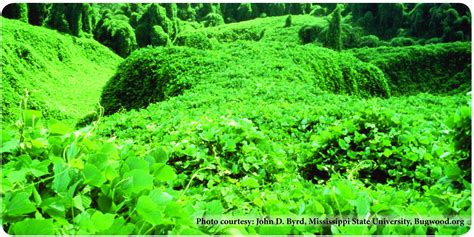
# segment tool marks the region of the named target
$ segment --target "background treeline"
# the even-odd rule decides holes
[[[309,43],[317,40],[327,46],[335,49],[361,47],[375,47],[389,44],[393,46],[407,46],[407,45],[471,40],[471,14],[467,6],[460,4],[433,4],[429,3],[417,4],[410,3],[380,4],[373,3],[361,4],[261,3],[179,3],[97,4],[83,3],[79,4],[63,3],[59,4],[37,3],[22,3],[7,5],[3,10],[2,15],[7,18],[18,19],[33,25],[43,26],[79,37],[92,37],[113,50],[122,57],[128,56],[133,50],[150,45],[159,46],[172,45],[180,32],[190,29],[215,26],[263,17],[306,14],[318,17],[328,17],[328,22],[332,20],[333,30],[316,25],[308,25],[301,28],[300,37],[302,43]],[[287,18],[286,26],[291,26],[291,17]]]

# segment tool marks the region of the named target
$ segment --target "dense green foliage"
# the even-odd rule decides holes
[[[462,4],[409,4],[185,3],[142,3],[134,4],[15,4],[11,6],[27,6],[27,19],[11,20],[1,18],[2,113],[0,151],[2,166],[1,222],[4,232],[13,235],[341,235],[461,235],[470,231],[472,215],[472,141],[471,46],[470,39],[470,11]],[[309,223],[309,219],[407,220],[412,224],[389,223],[349,224]],[[198,218],[225,220],[251,220],[282,217],[284,224],[197,223]],[[450,219],[450,223],[413,223],[417,217],[425,221]],[[305,220],[306,224],[287,224],[285,219]]]
[[[202,51],[185,47],[174,47],[147,49],[140,50],[133,54],[120,65],[116,75],[112,78],[104,88],[101,101],[107,114],[123,109],[127,110],[147,107],[150,103],[161,101],[169,97],[179,95],[185,90],[200,84],[216,83],[215,79],[219,78],[219,83],[227,83],[229,87],[237,87],[243,83],[248,76],[271,78],[275,80],[298,80],[308,82],[317,88],[333,92],[363,96],[377,96],[386,97],[390,96],[390,90],[383,74],[379,69],[370,64],[364,63],[346,53],[337,53],[321,48],[308,45],[304,46],[280,44],[250,43],[240,42],[235,44],[230,44],[212,51]]]
[[[423,92],[438,93],[444,93],[452,91],[465,92],[470,91],[471,87],[471,43],[453,43],[439,44],[423,46],[400,47],[383,47],[367,49],[361,49],[353,50],[355,56],[364,61],[372,63],[381,69],[389,81],[390,87],[395,94],[402,94]]]
[[[67,119],[77,119],[94,108],[102,87],[106,81],[113,73],[116,65],[122,60],[104,46],[92,40],[61,35],[51,30],[40,27],[35,27],[19,22],[1,18],[1,26],[2,42],[1,46],[2,110],[2,121],[14,121],[18,118],[20,98],[25,95],[26,89],[30,97],[29,108],[40,110],[48,117]],[[79,90],[75,88],[84,88]]]

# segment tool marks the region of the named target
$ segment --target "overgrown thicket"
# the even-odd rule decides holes
[[[341,44],[341,48],[374,47],[387,45],[396,46],[444,42],[467,41],[471,39],[471,13],[465,5],[452,3],[436,4],[378,4],[372,3],[366,4],[264,3],[159,3],[115,4],[61,4],[32,3],[28,4],[9,4],[4,11],[4,17],[19,19],[34,25],[41,25],[77,36],[93,37],[123,57],[128,56],[135,49],[148,46],[164,46],[182,42],[179,38],[180,33],[190,29],[213,27],[265,17],[290,15],[305,15],[324,18],[332,22],[325,25],[309,23],[300,28],[300,38],[303,43],[318,42],[330,48],[340,49],[333,43]],[[334,35],[334,29],[341,33]]]
[[[315,87],[336,93],[349,94],[367,97],[374,96],[386,97],[390,96],[390,90],[382,71],[373,65],[362,62],[346,53],[337,53],[319,47],[294,45],[290,48],[283,44],[249,43],[241,42],[237,44],[228,45],[224,48],[219,48],[212,51],[194,49],[186,47],[147,48],[135,52],[121,64],[115,76],[111,78],[103,90],[101,102],[107,114],[114,113],[122,108],[126,110],[143,108],[150,104],[182,93],[186,90],[198,84],[211,83],[216,79],[221,78],[219,83],[227,82],[229,87],[236,87],[245,81],[248,75],[263,76],[277,80],[303,80],[312,82]],[[268,65],[260,68],[255,65]],[[233,74],[231,78],[227,73]],[[227,80],[223,78],[228,78],[234,80]]]

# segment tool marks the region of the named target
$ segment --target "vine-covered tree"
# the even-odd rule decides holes
[[[155,26],[160,26],[164,32],[170,36],[170,33],[174,35],[173,28],[173,22],[168,18],[166,13],[166,9],[158,4],[149,4],[142,17],[138,20],[138,25],[135,30],[137,42],[140,47],[144,47],[148,45],[157,45],[152,43],[155,43],[159,41],[152,41],[152,35],[154,38],[155,32]]]
[[[90,33],[93,31],[93,23],[94,15],[92,9],[88,3],[53,3],[48,13],[48,16],[45,22],[46,26],[53,29],[76,36],[82,36],[83,32]]]
[[[248,20],[253,18],[253,16],[252,5],[249,3],[241,3],[237,9],[237,11],[234,18],[238,21],[243,21]]]
[[[8,4],[2,11],[2,15],[7,18],[13,19],[17,19],[24,22],[28,23],[28,7],[26,3],[11,3],[13,4]]]
[[[329,25],[327,33],[326,47],[328,47],[338,51],[342,50],[342,19],[341,10],[340,6],[337,6],[331,14],[331,19],[329,23]]]
[[[205,27],[211,27],[220,25],[224,24],[224,20],[222,16],[223,15],[221,15],[217,13],[209,13],[204,19],[203,23]]]
[[[292,15],[291,14],[289,15],[288,16],[285,21],[285,27],[291,27],[292,25]]]
[[[123,57],[128,56],[131,52],[137,48],[137,44],[134,30],[126,20],[124,20],[125,17],[120,18],[112,15],[111,13],[107,14],[100,20],[94,33],[94,37],[96,40],[110,48],[119,55]]]
[[[67,21],[68,21],[70,33],[75,36],[79,36],[82,32],[82,14],[84,6],[84,4],[70,3],[66,3],[65,5],[65,9],[64,13]]]
[[[28,3],[28,22],[33,25],[42,26],[48,14],[48,10],[51,4],[39,3]]]
[[[45,22],[45,25],[50,28],[55,29],[61,32],[67,33],[71,33],[69,25],[69,23],[66,19],[65,13],[66,9],[66,5],[61,3],[55,3],[57,4],[52,4],[52,5],[49,11],[48,16]]]

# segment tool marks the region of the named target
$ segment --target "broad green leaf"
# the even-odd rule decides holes
[[[224,209],[220,200],[213,200],[207,204],[206,210],[206,214],[209,216],[218,216],[223,214],[224,213]]]
[[[52,124],[49,128],[49,130],[52,135],[63,135],[72,132],[73,130],[72,128],[62,123],[58,123],[60,122]]]
[[[35,177],[39,177],[45,175],[49,173],[48,168],[51,163],[51,161],[49,160],[45,160],[41,161],[37,160],[33,160],[30,165],[31,168],[27,170]]]
[[[82,195],[78,195],[74,197],[73,200],[73,206],[78,209],[82,211],[84,211],[84,207],[82,203]]]
[[[123,217],[119,217],[116,219],[114,219],[113,223],[107,230],[101,231],[98,233],[96,234],[105,235],[130,235],[132,234],[135,227],[134,225],[130,223],[126,223]]]
[[[127,159],[126,162],[130,170],[138,169],[139,170],[143,170],[144,172],[148,172],[149,170],[149,166],[148,162],[147,162],[143,159],[142,159],[135,157],[131,157]]]
[[[461,170],[457,165],[450,165],[452,166],[447,166],[445,169],[445,175],[449,177],[450,179],[455,180],[459,179],[461,176],[462,171]]]
[[[158,225],[162,223],[164,209],[165,207],[166,206],[158,205],[148,196],[142,196],[138,199],[137,203],[136,208],[137,213],[146,221],[153,225]]]
[[[129,180],[124,183],[124,189],[125,189],[130,193],[136,193],[140,192],[144,190],[151,190],[153,187],[153,183],[154,177],[148,173],[143,171],[144,170],[139,170],[135,169],[137,170],[133,170],[128,173],[128,178]]]
[[[31,213],[37,210],[33,202],[32,203],[29,199],[30,194],[29,194],[25,192],[20,192],[15,194],[14,194],[11,200],[6,203],[6,207],[5,214],[9,216],[19,216],[30,213]]]
[[[20,144],[19,139],[11,139],[13,140],[4,141],[6,140],[2,141],[2,146],[0,148],[0,154],[5,153],[10,153],[18,149]]]
[[[161,148],[155,148],[149,152],[147,156],[152,158],[158,163],[165,163],[167,162],[169,158],[167,153]]]
[[[384,156],[386,157],[390,157],[392,155],[392,151],[389,149],[385,149],[383,153]]]
[[[311,213],[307,213],[311,215],[318,214],[324,214],[325,212],[325,210],[322,204],[319,202],[317,201],[315,199],[310,207]]]
[[[371,202],[369,196],[365,193],[359,193],[359,194],[356,200],[356,208],[357,216],[360,218],[365,218],[368,213],[370,212],[370,204]]]
[[[83,173],[85,178],[84,181],[85,184],[89,184],[93,186],[99,187],[103,186],[102,185],[106,180],[105,178],[99,169],[95,166],[87,163],[84,167]]]
[[[107,158],[111,160],[115,160],[119,159],[119,152],[116,146],[112,143],[109,143],[107,142],[103,144],[100,150],[100,153],[107,154]]]
[[[42,114],[41,111],[33,110],[26,110],[24,113],[24,121],[25,125],[30,127],[37,124],[40,120],[42,118]]]
[[[54,163],[54,169],[53,167],[55,177],[54,177],[52,185],[52,189],[57,193],[66,192],[70,183],[71,179],[67,170],[67,164],[62,160],[57,159]]]
[[[148,196],[157,204],[160,205],[166,205],[172,201],[173,200],[173,196],[167,192],[162,191],[159,189],[155,189],[151,191]]]
[[[53,235],[54,231],[53,220],[51,219],[40,220],[36,219],[26,219],[19,222],[15,223],[14,223],[12,227],[13,231],[14,232],[10,234],[21,235]]]
[[[349,144],[344,140],[342,139],[338,139],[338,144],[341,149],[346,150],[349,148]]]
[[[65,216],[66,208],[64,204],[64,199],[63,199],[59,197],[51,197],[43,200],[40,206],[43,211],[54,217],[64,218]],[[72,204],[72,199],[71,202]]]
[[[95,227],[98,231],[105,230],[111,227],[114,221],[114,214],[106,213],[108,214],[103,214],[102,212],[98,211],[96,211],[91,217],[91,221],[94,223]]]
[[[162,167],[157,168],[155,172],[154,171],[154,175],[157,180],[164,181],[170,181],[176,179],[176,174],[174,170],[171,166],[164,164],[158,164]]]

